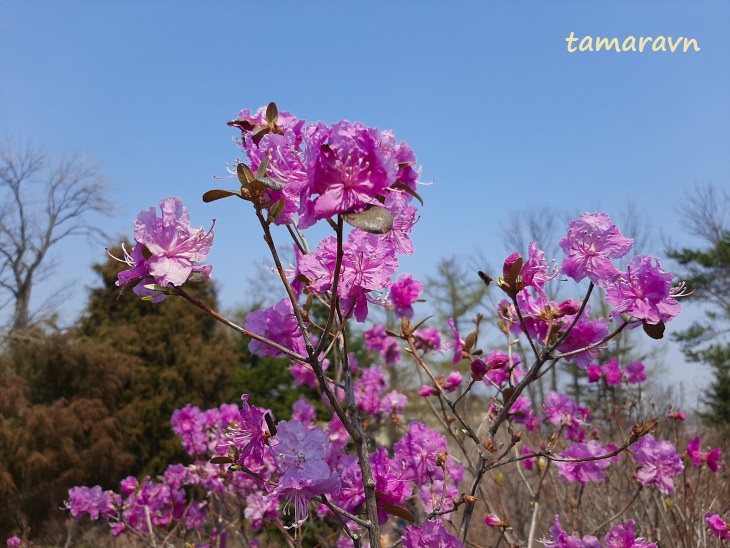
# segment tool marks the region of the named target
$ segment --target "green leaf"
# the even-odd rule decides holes
[[[249,166],[243,163],[239,163],[237,166],[237,174],[240,182],[243,187],[247,188],[255,179],[255,177]]]
[[[343,220],[349,224],[364,231],[375,234],[387,234],[393,227],[393,219],[391,213],[386,209],[380,206],[370,205],[363,211],[359,213],[348,213],[342,214]]]
[[[214,189],[206,192],[203,196],[203,200],[206,204],[214,201],[232,196],[237,196],[240,198],[242,198],[240,191],[236,191],[219,189]]]
[[[263,155],[259,166],[256,173],[256,179],[260,179],[266,176],[267,168],[268,170],[269,160],[267,155]]]
[[[277,179],[272,178],[264,176],[257,175],[256,181],[261,183],[268,188],[274,190],[282,190],[284,185],[284,184]]]
[[[278,110],[276,105],[273,101],[267,106],[266,113],[266,118],[269,125],[272,126],[278,122]]]
[[[286,202],[284,198],[283,198],[273,203],[269,208],[268,217],[267,221],[270,223],[274,221],[282,212],[285,208]]]
[[[424,206],[424,202],[421,196],[414,190],[407,185],[403,183],[396,183],[391,187],[395,189],[401,190],[407,193],[418,200]]]

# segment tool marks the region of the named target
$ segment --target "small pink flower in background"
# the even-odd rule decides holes
[[[444,389],[447,393],[453,392],[461,385],[463,378],[460,372],[454,371],[449,374],[447,378],[443,381],[442,385]]]
[[[570,352],[579,350],[602,340],[608,335],[609,331],[604,318],[588,319],[583,315],[575,325],[565,340],[559,347],[559,352]],[[600,352],[605,346],[604,344],[568,357],[566,359],[575,363],[579,368],[584,369],[594,360],[597,358]],[[586,309],[586,314],[590,312]]]
[[[441,348],[441,335],[437,328],[422,328],[414,333],[416,340],[416,347],[420,350],[424,352],[432,349],[437,350]]]
[[[627,376],[627,382],[630,384],[639,384],[647,380],[647,376],[645,372],[645,364],[637,361],[633,361],[628,364],[625,369],[625,372]]]
[[[396,339],[387,334],[385,325],[379,324],[364,332],[364,342],[367,349],[377,352],[383,357],[387,365],[393,365],[400,361],[400,347]]]
[[[686,414],[683,412],[679,411],[675,411],[667,414],[667,418],[678,421],[682,421],[686,420]]]
[[[593,383],[597,382],[603,377],[603,373],[600,366],[597,364],[591,364],[586,368],[586,372],[588,376],[588,382]]]
[[[603,470],[612,464],[610,459],[602,459],[577,462],[564,462],[556,461],[555,464],[561,475],[571,482],[577,482],[584,486],[587,482],[602,482],[605,478],[605,474]],[[609,452],[606,448],[602,447],[600,443],[594,439],[585,443],[577,443],[567,448],[563,453],[559,455],[562,458],[571,458],[582,459],[604,455]]]
[[[114,515],[116,515],[114,495],[112,491],[103,491],[99,485],[90,488],[86,487],[74,487],[69,490],[69,500],[64,503],[66,508],[70,510],[71,514],[74,518],[78,519],[87,514],[93,522],[101,517],[107,520]]]
[[[730,540],[730,525],[722,519],[720,515],[708,512],[705,515],[706,522],[711,532],[720,539]]]
[[[413,316],[413,303],[419,298],[420,294],[423,290],[423,285],[420,281],[416,280],[409,274],[402,274],[392,286],[390,290],[390,301],[395,311],[396,317],[406,316],[410,320]]]
[[[580,537],[568,534],[562,527],[560,518],[557,514],[550,530],[552,539],[540,539],[539,541],[547,548],[602,548],[597,538],[592,536],[586,536],[581,539]]]
[[[380,411],[387,414],[398,415],[402,413],[407,401],[407,397],[404,395],[394,390],[381,398],[380,405]]]
[[[617,359],[614,358],[610,360],[609,364],[601,366],[601,370],[606,380],[606,384],[609,386],[620,386],[622,383],[622,378],[623,372],[621,371],[619,363]]]
[[[636,538],[634,528],[635,524],[634,520],[628,520],[625,525],[621,524],[615,525],[603,539],[606,544],[606,548],[657,548],[656,544],[652,542],[648,542],[642,538]]]
[[[316,418],[316,410],[313,404],[303,396],[292,405],[292,419],[302,422],[305,426],[309,426]]]
[[[671,442],[667,441],[656,441],[650,433],[639,439],[632,447],[635,460],[640,466],[639,470],[634,474],[634,478],[644,485],[655,484],[662,493],[673,493],[675,489],[673,478],[684,470],[681,457]]]
[[[301,355],[306,355],[306,349],[303,337],[296,320],[291,302],[288,298],[284,298],[274,305],[264,310],[256,310],[247,314],[244,327],[249,331],[266,338],[288,349]],[[256,355],[274,357],[284,355],[281,351],[259,341],[252,339],[249,344],[249,350]]]
[[[483,521],[488,526],[492,527],[496,527],[501,523],[501,519],[495,514],[491,513],[485,517]]]
[[[408,525],[403,536],[403,548],[422,548],[426,547],[441,548],[462,548],[463,544],[461,541],[449,534],[440,520],[431,520],[426,522],[420,527],[413,525]]]
[[[419,389],[418,394],[423,397],[427,397],[432,396],[437,394],[439,392],[432,386],[428,386],[424,385]]]
[[[606,287],[620,274],[610,260],[624,257],[630,250],[633,244],[633,240],[624,237],[619,230],[605,213],[584,213],[577,220],[569,222],[567,236],[560,240],[559,244],[566,256],[560,271],[577,281],[587,277],[595,284],[601,287]]]
[[[694,467],[700,466],[705,462],[712,472],[717,472],[725,464],[720,461],[721,448],[716,448],[709,452],[701,451],[700,438],[698,435],[697,437],[689,441],[688,440],[686,454]]]
[[[266,440],[269,434],[268,430],[265,427],[265,416],[268,411],[248,404],[249,394],[243,394],[241,398],[242,401],[239,420],[237,426],[231,429],[228,438],[228,442],[231,443],[240,451],[237,464],[245,464],[246,457],[250,456],[252,461],[257,464],[263,464],[264,460],[264,452],[266,445]]]
[[[413,480],[419,483],[433,477],[440,468],[437,463],[437,457],[440,452],[447,452],[446,437],[415,421],[409,424],[408,433],[394,444],[394,461],[401,463],[404,478]]]

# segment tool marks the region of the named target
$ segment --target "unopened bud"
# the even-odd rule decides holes
[[[521,430],[520,432],[516,432],[512,434],[512,436],[511,440],[513,444],[519,443],[518,442],[521,440],[522,434]]]
[[[581,309],[582,303],[571,299],[567,299],[558,306],[559,317],[567,315],[574,315]]]
[[[471,362],[471,377],[476,381],[482,381],[488,370],[488,365],[481,359],[477,359]]]
[[[447,457],[447,453],[442,450],[437,453],[436,457],[435,462],[438,467],[442,467],[445,465]]]

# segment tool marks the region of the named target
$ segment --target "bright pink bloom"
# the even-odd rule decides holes
[[[387,334],[385,325],[379,324],[364,332],[364,341],[366,349],[378,352],[384,358],[386,365],[393,365],[400,361],[400,347],[396,339]]]
[[[655,484],[662,493],[673,493],[675,489],[673,477],[681,473],[684,469],[681,458],[670,441],[656,441],[650,433],[639,439],[632,447],[635,459],[641,466],[634,476],[639,482],[645,485]]]
[[[245,327],[248,331],[266,338],[288,349],[301,355],[306,355],[306,347],[294,313],[292,304],[289,298],[284,298],[274,305],[264,310],[258,310],[251,312],[246,316]],[[249,344],[249,350],[256,355],[274,357],[284,355],[281,351],[259,341],[252,339]]]
[[[340,213],[360,211],[379,195],[385,195],[385,189],[395,183],[398,172],[394,151],[396,144],[392,133],[380,132],[375,128],[368,128],[359,123],[354,123],[344,120],[327,127],[322,121],[304,129],[305,150],[304,155],[305,167],[309,180],[302,190],[300,214],[300,228],[306,228],[313,225],[316,220],[330,218]]]
[[[297,420],[280,421],[277,426],[277,435],[270,438],[269,445],[277,467],[282,474],[274,493],[286,496],[295,505],[295,527],[299,527],[308,517],[308,502],[313,496],[329,493],[340,488],[340,479],[337,473],[331,471],[325,460],[329,447],[328,435],[321,429],[314,427],[307,427]]]
[[[626,273],[622,273],[606,291],[606,301],[613,306],[611,317],[615,317],[625,313],[632,317],[649,324],[666,323],[680,313],[682,307],[674,297],[679,294],[672,287],[673,275],[669,272],[662,270],[658,259],[647,256],[635,256],[628,266]]]
[[[588,376],[588,382],[593,383],[597,382],[603,377],[603,373],[600,366],[596,364],[591,364],[586,368],[586,372]]]
[[[488,526],[492,527],[496,527],[501,523],[501,519],[495,514],[491,513],[485,517],[483,521]]]
[[[570,332],[568,336],[565,340],[559,347],[560,352],[571,352],[585,348],[604,339],[608,334],[608,328],[604,318],[588,319],[583,315]],[[606,345],[604,344],[568,357],[565,360],[574,362],[576,366],[582,369],[586,368],[593,360],[597,358],[601,350]]]
[[[107,520],[117,513],[114,506],[115,501],[112,491],[103,491],[99,485],[90,488],[86,487],[74,487],[69,490],[69,500],[64,503],[66,508],[70,510],[71,514],[74,518],[78,519],[87,514],[93,522],[101,517]]]
[[[449,343],[449,348],[454,348],[454,353],[452,363],[453,366],[460,362],[463,357],[462,350],[464,346],[464,342],[461,337],[456,325],[454,318],[448,318],[447,323],[450,328],[452,332],[454,337],[454,341]]]
[[[634,241],[624,237],[606,214],[602,213],[584,213],[576,220],[569,223],[567,236],[560,240],[559,244],[566,256],[560,271],[578,282],[587,277],[598,286],[605,287],[618,276],[619,272],[610,260],[624,257],[630,250]]]
[[[678,411],[674,411],[676,412],[671,412],[667,414],[667,418],[674,419],[672,420],[682,421],[686,420],[686,415],[684,412]]]
[[[393,306],[397,317],[405,316],[410,320],[413,316],[413,311],[412,304],[419,298],[420,294],[423,290],[423,285],[420,281],[416,280],[409,274],[402,274],[392,286],[390,293],[390,301]]]
[[[553,525],[550,529],[552,539],[544,539],[538,540],[547,548],[602,548],[597,538],[592,536],[586,536],[582,538],[572,535],[568,535],[568,533],[562,529],[560,518],[556,515]]]
[[[561,475],[571,482],[577,482],[584,486],[587,482],[602,482],[605,478],[605,474],[603,470],[608,467],[611,463],[610,459],[603,459],[579,462],[554,462]],[[582,459],[604,455],[609,452],[596,440],[592,440],[585,443],[577,443],[567,448],[560,456],[562,458],[573,458]]]
[[[645,372],[645,366],[642,362],[634,361],[626,365],[625,372],[627,375],[627,382],[630,384],[639,384],[647,380],[647,376]]]
[[[135,223],[134,232],[135,240],[147,248],[151,255],[147,262],[147,268],[155,283],[165,287],[169,285],[180,286],[185,282],[193,271],[199,272],[207,278],[210,278],[210,267],[197,266],[193,264],[206,260],[213,241],[212,227],[207,233],[203,228],[191,229],[188,211],[179,198],[166,198],[161,201],[160,206],[162,216],[158,217],[155,208],[140,212]]]
[[[394,461],[401,463],[404,478],[411,479],[419,483],[434,475],[438,469],[436,461],[439,452],[447,452],[446,437],[415,421],[410,423],[408,433],[394,445]]]
[[[603,373],[606,380],[606,384],[609,386],[620,386],[622,383],[622,379],[623,373],[620,367],[618,360],[613,357],[609,362],[609,364],[601,366],[601,370]]]
[[[461,373],[457,371],[452,371],[448,376],[443,382],[442,386],[447,393],[454,392],[461,384],[463,379]]]
[[[403,548],[421,548],[425,547],[436,548],[463,548],[463,543],[448,533],[445,528],[441,520],[426,521],[420,528],[414,525],[408,525],[403,536]]]
[[[720,515],[709,512],[705,514],[705,519],[711,532],[720,539],[730,540],[730,525],[722,519]]]
[[[380,411],[386,414],[397,415],[401,414],[407,402],[407,397],[404,395],[394,390],[381,398],[380,403]]]
[[[240,413],[240,418],[236,427],[231,429],[228,437],[229,441],[239,450],[238,464],[251,464],[244,461],[250,455],[252,463],[261,464],[264,462],[264,452],[266,445],[266,440],[269,434],[265,424],[265,416],[268,411],[248,404],[249,394],[244,394],[240,397],[242,401]]]
[[[476,381],[484,380],[483,379],[486,374],[488,370],[487,364],[481,359],[476,359],[471,362],[470,368],[471,372],[471,377]]]
[[[629,519],[625,525],[619,524],[611,528],[611,529],[604,538],[606,544],[606,548],[658,548],[654,542],[649,542],[642,538],[636,538],[634,529],[635,521]]]

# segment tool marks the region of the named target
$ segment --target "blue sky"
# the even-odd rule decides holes
[[[135,214],[171,194],[184,198],[196,226],[218,218],[216,244],[210,257],[225,303],[243,302],[241,280],[256,273],[265,251],[251,214],[239,202],[203,204],[200,197],[239,155],[226,122],[244,108],[254,109],[271,101],[301,118],[331,122],[344,118],[393,131],[416,151],[425,179],[436,183],[421,190],[426,203],[414,237],[417,255],[402,263],[403,269],[423,278],[440,257],[480,253],[493,265],[501,264],[506,252],[499,231],[525,209],[543,208],[562,218],[568,212],[603,210],[618,219],[630,201],[655,229],[655,237],[691,243],[676,220],[685,192],[698,182],[730,187],[730,108],[726,95],[730,85],[730,4],[722,2],[520,2],[518,8],[507,2],[208,2],[0,2],[0,135],[26,139],[53,149],[82,151],[102,165],[111,185],[116,214],[99,222],[112,236],[130,235]],[[104,259],[103,250],[77,240],[57,249],[58,274],[37,291],[38,300],[61,287],[70,295],[65,308],[70,319],[84,302],[84,288],[95,281],[88,266]],[[565,39],[572,31],[577,36],[683,36],[697,39],[701,52],[567,52]],[[696,379],[696,366],[672,365],[678,379]]]

